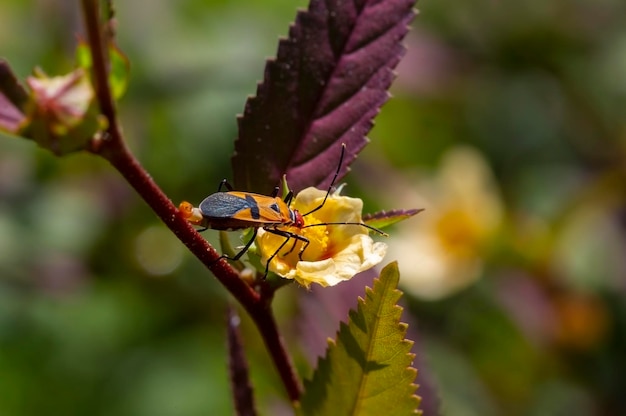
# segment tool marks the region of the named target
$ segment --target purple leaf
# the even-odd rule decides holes
[[[346,157],[339,176],[345,175],[349,165],[367,142],[366,135],[372,126],[372,120],[389,96],[387,91],[394,77],[393,69],[405,52],[401,42],[414,15],[414,0],[312,0],[308,10],[299,12],[289,32],[289,37],[280,41],[276,59],[267,61],[263,83],[258,84],[257,95],[248,99],[242,116],[238,118],[239,136],[235,144],[235,154],[232,160],[236,188],[268,194],[279,183],[282,175],[287,173],[289,185],[297,192],[308,186],[327,187],[337,167],[341,143],[347,144]]]
[[[423,211],[425,209],[392,209],[394,210],[381,211],[371,214],[365,214],[362,218],[363,222],[376,228],[383,228],[409,218]]]
[[[0,59],[0,129],[14,133],[16,133],[22,122],[26,119],[23,109],[28,99],[28,94],[19,82],[6,61]]]

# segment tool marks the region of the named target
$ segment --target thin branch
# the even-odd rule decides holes
[[[224,286],[243,304],[255,304],[259,298],[258,294],[251,289],[225,261],[216,262],[220,255],[202,238],[185,219],[180,216],[176,208],[135,158],[126,146],[119,126],[114,103],[108,81],[108,72],[106,66],[105,49],[103,45],[102,31],[97,0],[83,0],[83,8],[89,41],[92,53],[95,88],[101,111],[107,117],[109,125],[107,133],[98,147],[98,152],[112,164],[149,205],[161,219],[196,256],[212,271]]]
[[[177,209],[161,190],[129,151],[124,147],[115,152],[109,152],[108,159],[111,163],[150,206],[160,218],[203,264],[213,272],[217,278],[242,305],[253,305],[259,302],[260,297],[239,275],[225,260],[216,261],[220,255],[179,213]]]
[[[108,56],[102,35],[102,30],[98,4],[98,0],[82,0],[82,8],[88,37],[91,50],[95,88],[96,95],[99,103],[101,112],[109,121],[109,130],[119,130],[116,124],[117,120],[115,104],[108,81]],[[109,139],[118,141],[121,139],[119,134],[115,134]]]
[[[82,0],[84,18],[92,56],[95,89],[101,112],[107,119],[109,124],[106,132],[101,139],[93,142],[92,151],[107,159],[121,174],[155,212],[159,217],[188,248],[216,277],[241,304],[251,317],[257,326],[282,379],[290,399],[294,402],[299,399],[301,389],[288,353],[283,344],[270,307],[271,293],[262,291],[260,294],[251,288],[225,260],[217,261],[219,254],[179,213],[177,209],[157,185],[128,149],[120,129],[115,104],[108,81],[107,52],[102,34],[103,30],[99,13],[98,0]]]
[[[200,261],[208,267],[218,279],[240,303],[255,323],[274,362],[291,401],[295,402],[300,398],[301,387],[289,355],[283,343],[274,318],[269,300],[270,292],[262,291],[262,296],[251,288],[225,260],[214,262],[220,256],[191,225],[179,215],[178,211],[147,174],[130,153],[126,152],[116,155],[110,161],[152,208],[163,221]]]
[[[244,353],[242,337],[240,331],[240,319],[236,309],[233,305],[229,304],[227,310],[227,331],[229,362],[229,369],[231,384],[231,388],[233,392],[235,409],[238,416],[257,416],[254,400],[254,393],[250,384],[250,378],[248,362]]]
[[[263,339],[269,353],[276,366],[291,401],[295,403],[299,400],[302,388],[298,379],[294,371],[294,367],[290,357],[285,348],[269,305],[268,303],[266,308],[258,308],[258,313],[250,313],[251,317],[257,326]]]

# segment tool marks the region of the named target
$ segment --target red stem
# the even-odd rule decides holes
[[[301,389],[289,356],[280,336],[270,305],[271,293],[259,293],[252,289],[225,260],[217,261],[219,254],[180,214],[177,209],[157,185],[128,149],[118,124],[115,106],[108,80],[107,62],[100,20],[97,0],[82,0],[84,17],[92,54],[95,89],[102,114],[108,119],[109,126],[103,138],[94,143],[92,151],[99,154],[112,164],[155,212],[159,217],[188,248],[216,277],[241,304],[255,323],[269,351],[292,402],[298,401]]]
[[[178,211],[129,151],[124,147],[115,152],[106,152],[111,156],[107,158],[114,166],[143,198],[161,219],[203,264],[212,271],[217,278],[226,288],[241,304],[255,323],[276,366],[291,401],[295,402],[299,399],[301,388],[289,356],[280,336],[267,296],[261,296],[249,286],[229,264],[224,260],[217,262],[219,255],[209,243],[185,220],[180,216]]]

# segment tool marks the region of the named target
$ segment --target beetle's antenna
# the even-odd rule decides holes
[[[302,215],[303,217],[313,213],[317,211],[323,207],[335,183],[342,166],[343,161],[346,148],[346,144],[342,143],[341,153],[339,163],[337,169],[331,182],[329,186],[326,194],[321,204],[312,210]]]
[[[312,224],[306,225],[301,228],[306,228],[318,226],[337,225],[355,225],[364,227],[373,231],[377,233],[382,236],[388,237],[389,235],[383,231],[379,229],[364,223],[354,222],[325,222],[327,223]]]

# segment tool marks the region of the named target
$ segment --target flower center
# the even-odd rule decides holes
[[[439,218],[436,224],[436,233],[441,243],[446,250],[462,256],[467,255],[471,255],[476,252],[480,237],[480,230],[475,220],[465,211],[456,209],[446,212]]]
[[[328,227],[324,225],[317,226],[314,226],[302,229],[301,235],[309,240],[310,244],[309,245],[303,254],[303,260],[308,261],[316,261],[326,257],[326,252],[329,244]],[[313,215],[305,216],[305,225],[321,224],[321,221]]]

